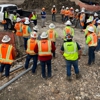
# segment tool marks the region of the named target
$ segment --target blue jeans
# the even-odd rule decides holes
[[[66,66],[67,64],[66,68],[67,76],[71,76],[71,67],[73,64],[74,69],[76,74],[79,74],[78,61],[78,60],[73,61],[67,60],[66,61]]]
[[[56,14],[52,14],[52,21],[56,21]]]
[[[1,74],[4,70],[5,67],[5,76],[8,77],[9,75],[9,73],[11,65],[9,64],[1,64],[0,68],[0,72]]]
[[[40,61],[42,73],[42,77],[45,78],[46,78],[46,64],[47,66],[47,76],[50,77],[51,77],[51,72],[52,74],[51,67],[51,58],[50,60],[44,61]]]
[[[90,48],[89,46],[88,56],[89,56],[88,60],[88,64],[91,65],[92,61],[94,64],[95,60],[95,52],[94,52],[96,48],[97,47],[92,46]]]
[[[64,21],[67,21],[68,20],[68,16],[65,16]]]
[[[98,44],[96,48],[96,51],[99,51],[100,49],[100,37],[98,40]]]
[[[28,68],[29,63],[32,57],[33,61],[32,73],[35,73],[35,71],[37,67],[38,55],[30,55],[28,54],[26,58],[25,67],[27,70]]]
[[[24,47],[26,51],[27,48],[27,42],[28,38],[23,37],[24,41]]]

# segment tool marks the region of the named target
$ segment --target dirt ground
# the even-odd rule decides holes
[[[41,66],[38,66],[36,75],[32,75],[31,71],[21,77],[9,86],[0,92],[0,100],[100,100],[100,52],[96,53],[96,63],[92,66],[91,67],[84,65],[87,63],[88,57],[89,56],[82,56],[79,62],[79,67],[82,78],[78,80],[76,80],[74,70],[72,67],[72,82],[68,82],[66,79],[66,66],[65,61],[61,54],[60,53],[60,49],[63,42],[62,37],[63,39],[63,36],[62,31],[65,26],[61,21],[60,16],[57,16],[57,22],[53,22],[56,26],[56,28],[55,28],[58,33],[58,36],[56,44],[56,54],[57,58],[52,60],[52,69],[53,77],[49,80],[45,80],[41,78]],[[74,41],[78,42],[83,49],[85,41],[84,37],[84,33],[81,33],[80,30],[75,28],[75,34]],[[48,15],[47,18],[46,25],[47,27],[45,28],[41,28],[40,24],[41,20],[38,20],[39,33],[40,35],[43,31],[47,31],[48,27],[48,26],[52,21],[51,20],[51,16]]]

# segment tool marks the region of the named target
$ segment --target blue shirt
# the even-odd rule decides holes
[[[41,18],[46,18],[46,13],[47,12],[43,11],[41,13]]]

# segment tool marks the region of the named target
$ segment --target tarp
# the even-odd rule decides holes
[[[80,1],[79,0],[78,5],[81,7],[79,8],[83,8],[83,6],[86,10],[93,11],[99,11],[100,10],[100,6],[98,5],[94,5],[96,6],[92,5],[86,4]]]

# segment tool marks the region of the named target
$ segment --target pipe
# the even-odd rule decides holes
[[[32,69],[32,65],[31,67],[21,73],[17,76],[13,78],[13,79],[6,83],[2,86],[0,87],[0,91],[4,89],[4,88],[8,86],[12,83],[23,75],[25,74]],[[39,65],[41,63],[39,62],[36,64]]]
[[[24,66],[22,65],[20,65],[10,70],[10,73],[16,70],[21,68],[22,67]],[[4,72],[2,76],[6,75],[5,74]],[[32,61],[31,59],[30,63],[34,62]]]

